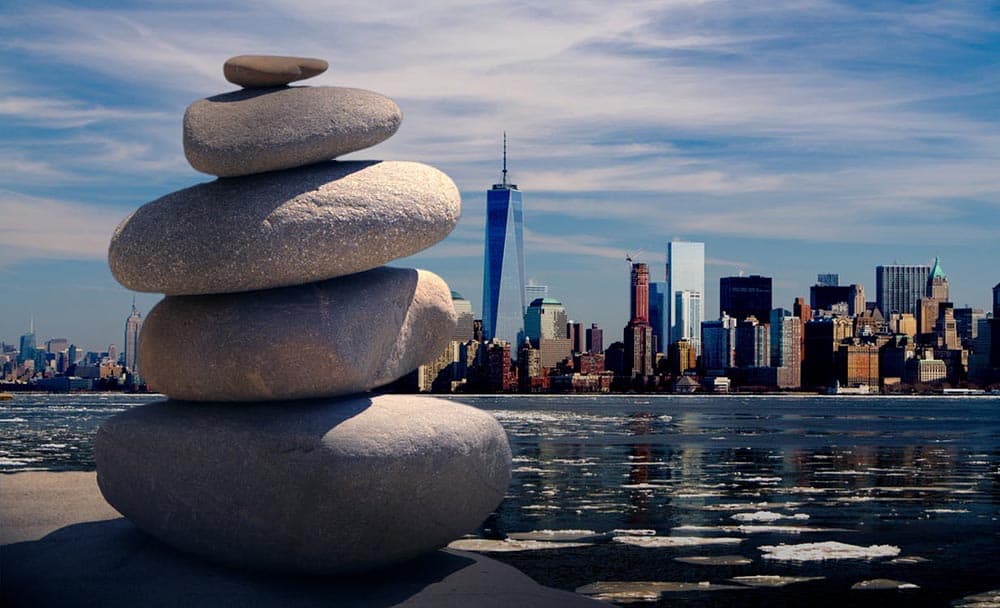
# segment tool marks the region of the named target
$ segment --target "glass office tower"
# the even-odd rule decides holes
[[[505,140],[502,181],[487,191],[487,209],[485,229],[485,242],[483,288],[483,331],[485,340],[499,339],[518,346],[518,336],[523,333],[523,321],[526,310],[525,291],[525,270],[523,246],[523,211],[521,194],[516,185],[507,182],[506,156],[506,144]]]
[[[705,292],[705,243],[697,242],[670,241],[667,245],[667,260],[666,269],[667,289],[666,300],[668,309],[665,321],[669,329],[669,344],[683,338],[700,340],[700,326],[693,335],[685,330],[685,326],[679,322],[676,304],[677,294],[684,291],[697,292],[701,297]],[[704,299],[700,297],[697,303],[699,308],[691,318],[697,318],[699,322],[704,318]]]

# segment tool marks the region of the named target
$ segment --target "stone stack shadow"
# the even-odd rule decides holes
[[[431,272],[382,266],[435,244],[451,231],[460,215],[460,198],[454,183],[437,169],[415,162],[329,160],[382,142],[396,132],[403,116],[391,99],[358,88],[286,86],[326,71],[326,61],[293,57],[241,56],[226,61],[224,76],[244,89],[193,102],[184,116],[184,150],[191,165],[220,179],[174,192],[140,207],[117,228],[109,247],[109,264],[116,279],[130,289],[167,295],[148,315],[140,335],[139,362],[148,384],[172,399],[132,409],[112,418],[99,429],[95,449],[99,485],[108,502],[143,530],[180,550],[243,567],[294,573],[348,573],[378,568],[431,551],[474,529],[503,498],[510,476],[510,450],[504,431],[492,416],[467,406],[428,397],[368,393],[403,376],[443,351],[456,321],[448,285]]]

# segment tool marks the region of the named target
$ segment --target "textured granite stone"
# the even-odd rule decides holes
[[[183,145],[188,162],[197,170],[222,177],[230,177],[296,167],[326,160],[378,144],[393,135],[401,124],[402,112],[392,100],[376,93],[359,89],[335,87],[284,87],[272,89],[241,90],[197,101],[188,107],[183,121]]]
[[[251,401],[316,398],[356,393],[389,383],[441,354],[454,330],[456,317],[446,282],[428,271],[384,267],[327,281],[285,288],[235,294],[166,297],[149,312],[140,334],[138,351],[143,377],[154,389],[176,399],[200,401]]]
[[[416,557],[476,528],[502,500],[510,478],[511,454],[504,430],[488,412],[435,398],[406,395],[381,395],[334,400],[252,405],[198,404],[166,401],[127,410],[103,423],[94,442],[99,488],[109,503],[139,527],[177,549],[231,564],[273,571],[308,573],[338,573],[364,571]]]
[[[223,70],[226,80],[240,86],[251,88],[260,87],[274,87],[313,77],[326,71],[330,65],[325,60],[312,58],[266,55],[242,55],[229,58],[224,64]]]
[[[422,250],[445,238],[460,217],[461,198],[453,182],[443,173],[426,165],[410,162],[329,162],[279,173],[213,181],[172,193],[141,207],[119,225],[111,240],[108,262],[116,279],[131,290],[179,295],[237,292],[300,284],[363,271]]]

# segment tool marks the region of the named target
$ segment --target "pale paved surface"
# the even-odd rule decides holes
[[[382,572],[361,577],[340,578],[268,576],[216,566],[179,553],[147,536],[121,517],[101,498],[94,473],[53,473],[32,472],[0,476],[0,549],[0,606],[183,606],[189,608],[208,606],[467,607],[570,607],[607,606],[581,596],[540,586],[515,569],[475,554],[446,549]]]

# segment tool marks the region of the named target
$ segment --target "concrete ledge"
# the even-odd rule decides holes
[[[65,473],[31,472],[0,476],[0,573],[0,604],[7,606],[186,606],[226,606],[459,607],[472,606],[575,607],[607,605],[572,593],[541,586],[514,568],[476,554],[444,549],[383,571],[349,578],[269,576],[212,564],[178,552],[146,535],[119,515],[101,498],[94,473]]]

